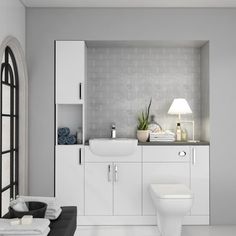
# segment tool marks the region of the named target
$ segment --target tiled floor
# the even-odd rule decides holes
[[[160,236],[159,231],[158,233],[157,227],[151,226],[80,226],[77,231],[75,235],[76,236],[132,236]],[[236,225],[234,226],[184,226],[183,229],[182,236],[236,236]]]

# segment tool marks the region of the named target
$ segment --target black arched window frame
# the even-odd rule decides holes
[[[1,99],[0,106],[0,114],[1,112],[0,121],[0,172],[0,213],[2,217],[2,196],[5,191],[10,190],[10,198],[15,198],[18,194],[19,191],[18,188],[19,183],[18,178],[19,172],[18,174],[19,160],[19,83],[18,70],[16,60],[11,48],[7,46],[5,49],[4,56],[3,60],[1,64],[1,78],[0,95]],[[2,160],[3,154],[10,154],[10,184],[6,186],[2,186],[2,164],[3,158]],[[2,146],[3,142],[2,137],[3,137],[3,133],[2,127],[3,117],[8,117],[10,120],[10,150],[3,150]],[[3,97],[2,92],[3,86],[10,86],[10,114],[4,114],[2,109],[3,101]]]

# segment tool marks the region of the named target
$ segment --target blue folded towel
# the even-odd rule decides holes
[[[70,144],[76,144],[77,140],[75,135],[69,135],[65,137],[66,139],[66,144],[72,145]]]
[[[67,127],[61,127],[63,128],[58,128],[58,136],[68,136],[70,133],[70,129]]]
[[[65,145],[66,143],[66,137],[68,136],[58,136],[58,144],[61,145]]]

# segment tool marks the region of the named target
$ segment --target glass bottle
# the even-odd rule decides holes
[[[181,141],[182,137],[180,136],[182,136],[182,132],[180,123],[177,123],[176,132],[176,141]]]
[[[77,140],[77,144],[82,144],[82,128],[80,127],[77,128],[76,136]]]
[[[187,131],[184,127],[184,129],[182,129],[182,141],[187,141],[188,137]]]

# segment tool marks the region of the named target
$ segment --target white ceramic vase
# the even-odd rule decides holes
[[[148,140],[149,136],[149,130],[137,130],[137,137],[140,142],[146,142]]]

